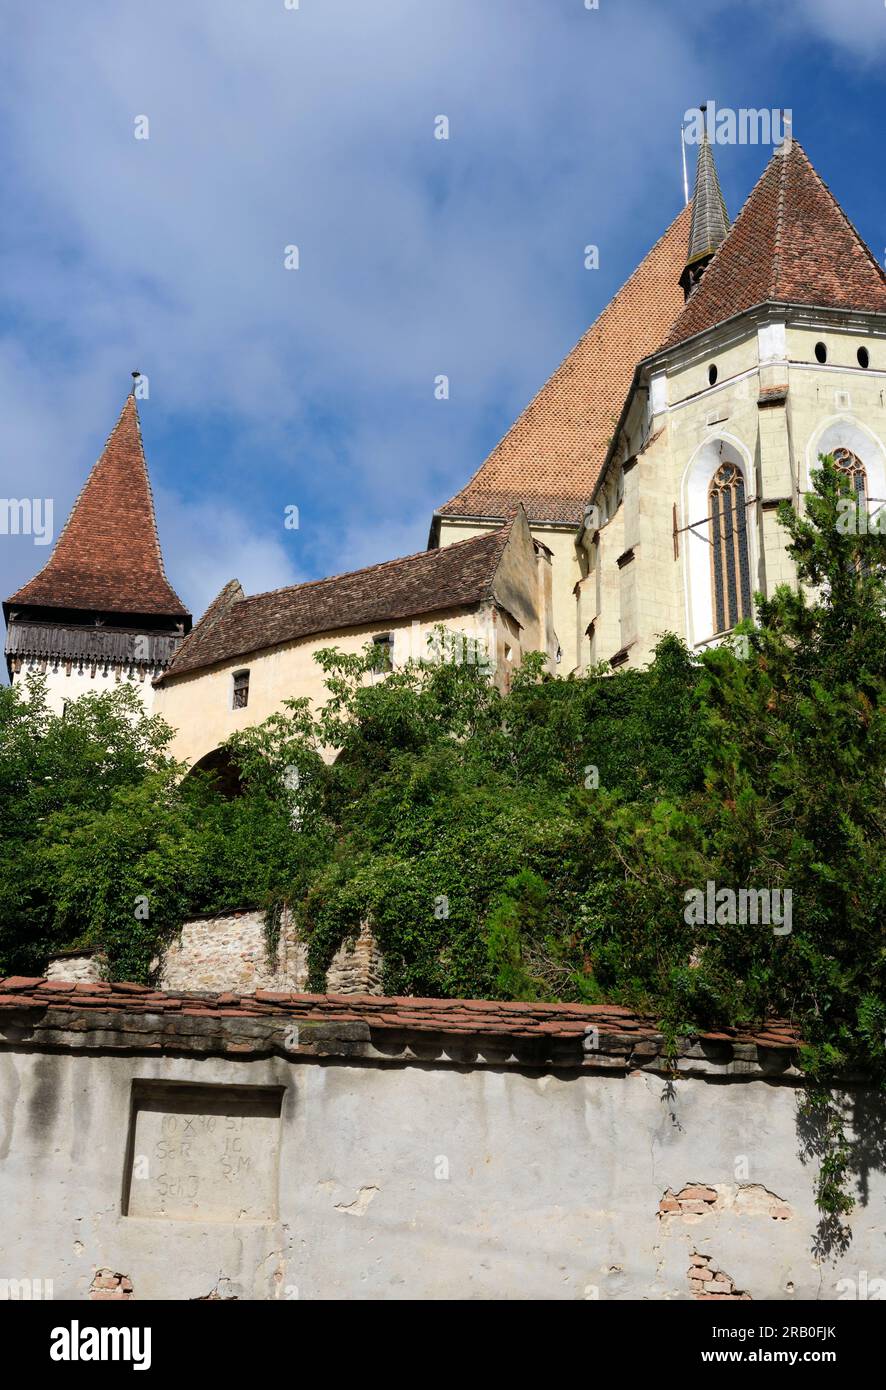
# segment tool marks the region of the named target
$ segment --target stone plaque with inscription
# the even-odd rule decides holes
[[[282,1090],[276,1088],[152,1083],[135,1083],[123,1214],[134,1217],[222,1221],[270,1221],[276,1217],[279,1139]]]

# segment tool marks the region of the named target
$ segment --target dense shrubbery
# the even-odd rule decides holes
[[[788,1015],[801,1025],[819,1074],[860,1064],[882,1066],[886,1028],[884,678],[886,674],[885,537],[841,535],[836,524],[841,482],[827,463],[803,522],[784,514],[807,594],[779,590],[741,643],[693,658],[674,637],[665,637],[647,671],[553,681],[530,659],[503,699],[475,665],[448,661],[373,678],[370,659],[324,654],[330,702],[315,718],[299,700],[264,725],[230,740],[245,793],[224,801],[206,779],[187,777],[164,755],[169,736],[161,721],[137,716],[131,694],[84,698],[61,720],[48,716],[37,681],[26,704],[13,689],[0,690],[0,785],[4,830],[0,859],[0,972],[39,970],[51,950],[82,943],[104,946],[116,977],[146,978],[161,941],[189,914],[289,901],[308,937],[312,983],[317,987],[337,946],[371,916],[385,956],[385,988],[392,993],[620,1001],[651,1011],[670,1029]],[[685,893],[710,881],[720,887],[792,890],[792,931],[781,936],[763,925],[687,924]],[[331,744],[343,751],[331,768],[318,751]]]

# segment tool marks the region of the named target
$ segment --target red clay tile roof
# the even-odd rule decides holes
[[[236,580],[230,581],[181,645],[170,667],[155,683],[204,667],[312,635],[470,606],[493,596],[493,581],[511,529],[510,525],[438,550],[425,551],[372,566],[365,569],[247,597]]]
[[[632,381],[635,365],[657,349],[683,307],[684,297],[678,282],[686,261],[692,204],[685,207],[464,488],[438,511],[437,516],[500,518],[518,501],[523,503],[530,521],[579,524]]]
[[[190,615],[166,578],[157,530],[152,496],[135,401],[130,395],[97,463],[93,467],[49,559],[37,576],[11,596],[7,604],[86,610],[122,614],[147,614],[189,619]]]
[[[886,312],[886,275],[796,141],[777,149],[662,346],[671,347],[742,312],[769,301],[856,310]]]
[[[47,1038],[55,1030],[69,1034],[92,1030],[92,1045],[164,1047],[249,1053],[281,1049],[282,1025],[296,1021],[302,1042],[284,1048],[289,1053],[335,1050],[322,1044],[337,1035],[352,1050],[361,1037],[374,1043],[377,1056],[404,1049],[403,1035],[427,1039],[429,1054],[441,1052],[435,1037],[539,1046],[538,1058],[552,1056],[564,1065],[671,1067],[663,1037],[653,1021],[620,1006],[532,1003],[362,995],[322,995],[261,991],[249,996],[235,993],[167,992],[132,983],[75,983],[30,977],[0,979],[0,1014],[17,1012],[45,1025]],[[678,1070],[712,1070],[721,1066],[750,1072],[767,1063],[776,1070],[790,1065],[800,1042],[796,1029],[784,1021],[774,1020],[756,1029],[703,1032],[681,1040]],[[407,1055],[424,1056],[414,1041]]]

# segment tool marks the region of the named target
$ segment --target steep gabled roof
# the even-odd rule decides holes
[[[89,475],[49,559],[38,575],[8,599],[7,604],[95,611],[107,613],[159,615],[185,619],[191,617],[166,578],[158,536],[152,495],[134,396],[129,395],[101,455]]]
[[[886,312],[886,275],[797,142],[793,140],[776,151],[662,346],[672,347],[764,302],[780,302],[830,308]]]
[[[579,523],[625,400],[637,362],[657,349],[685,303],[679,280],[686,258],[692,207],[688,203],[464,488],[438,511],[440,517],[502,518],[519,500],[532,522]]]
[[[494,579],[511,531],[511,523],[498,529],[438,550],[424,551],[353,572],[246,597],[235,579],[224,588],[180,647],[168,671],[156,683],[161,684],[169,678],[312,635],[387,622],[472,605],[492,598]]]

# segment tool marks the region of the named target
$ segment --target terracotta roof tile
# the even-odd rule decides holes
[[[833,308],[886,312],[886,275],[796,141],[777,149],[665,341],[664,347],[671,347],[757,305],[771,301]]]
[[[191,617],[166,578],[158,537],[152,496],[134,396],[130,395],[98,461],[91,471],[49,559],[39,574],[6,601],[11,604],[128,614],[145,614],[187,618]]]
[[[131,984],[113,982],[109,988],[89,984],[72,994],[60,983],[13,976],[0,982],[0,1009],[62,1010],[69,1012],[83,1008],[113,1010],[136,1014],[162,1012],[165,1017],[296,1019],[311,1022],[367,1023],[380,1031],[479,1034],[526,1038],[565,1037],[580,1040],[590,1028],[596,1028],[602,1038],[623,1039],[629,1046],[636,1041],[662,1038],[653,1021],[620,1006],[560,1003],[493,1001],[469,999],[310,994],[262,991],[255,994],[180,992],[134,993]],[[695,1035],[702,1041],[792,1050],[799,1046],[799,1034],[785,1020],[770,1020],[759,1028],[723,1030]]]
[[[424,551],[353,572],[246,597],[236,579],[228,583],[180,647],[169,669],[155,682],[159,684],[187,672],[315,634],[375,624],[472,605],[492,597],[494,577],[510,533],[510,524],[440,550]]]
[[[683,308],[684,296],[678,282],[686,260],[692,204],[685,207],[464,488],[437,512],[442,517],[502,518],[517,501],[522,501],[530,520],[577,524],[581,519],[629,389],[637,362],[654,352]]]

